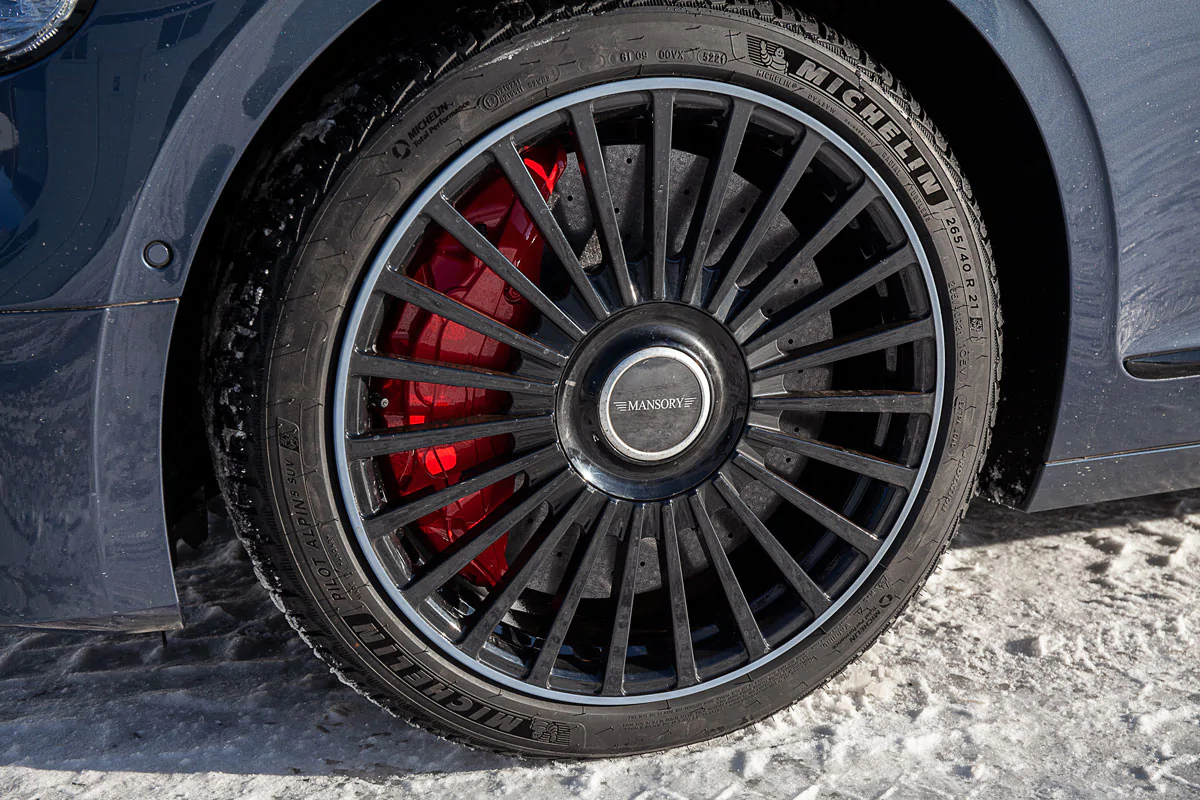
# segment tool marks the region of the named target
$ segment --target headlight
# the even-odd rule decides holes
[[[55,36],[77,6],[79,0],[0,0],[0,69],[29,54]]]

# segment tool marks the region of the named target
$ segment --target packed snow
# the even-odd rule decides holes
[[[228,530],[219,528],[199,552],[185,549],[177,572],[187,628],[166,637],[34,632],[0,631],[0,798],[182,798],[338,798],[610,797],[643,799],[1044,797],[1053,798],[1200,797],[1200,491],[1028,516],[977,501],[939,572],[892,632],[828,687],[764,723],[713,742],[667,753],[599,762],[530,762],[469,750],[393,720],[342,685],[308,652],[254,581],[250,565]]]

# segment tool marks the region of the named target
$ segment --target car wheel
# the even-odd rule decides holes
[[[341,678],[384,707],[467,744],[532,755],[606,756],[672,747],[726,733],[773,713],[816,689],[876,640],[925,581],[963,516],[987,444],[1001,363],[997,293],[986,237],[967,184],[929,120],[891,76],[850,43],[808,17],[769,17],[754,3],[655,5],[608,3],[600,14],[512,5],[372,61],[268,160],[222,261],[207,350],[208,419],[222,490],[262,579],[290,620]]]

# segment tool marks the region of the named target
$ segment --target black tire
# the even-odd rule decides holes
[[[290,621],[341,679],[381,706],[447,737],[475,746],[528,755],[597,757],[657,750],[716,737],[766,717],[821,686],[875,641],[922,586],[952,537],[971,497],[991,431],[1000,365],[1000,324],[992,258],[972,194],[941,136],[893,77],[852,44],[813,19],[759,2],[662,4],[606,1],[593,8],[513,3],[473,17],[425,42],[365,65],[350,86],[332,93],[318,121],[304,127],[274,157],[241,213],[240,235],[225,247],[206,348],[207,419],[221,488],[260,578]],[[747,87],[800,108],[852,143],[883,176],[915,224],[936,284],[936,302],[945,318],[945,391],[931,463],[911,512],[889,551],[845,604],[811,636],[743,677],[667,702],[602,707],[550,699],[498,684],[440,652],[398,612],[362,559],[334,469],[330,404],[348,310],[392,220],[460,147],[527,108],[575,89],[627,77],[684,74]],[[747,36],[770,43],[770,52],[793,67],[803,63],[854,88],[853,94],[826,94],[798,77],[778,75],[747,57]],[[910,143],[902,159],[888,143],[901,138]]]

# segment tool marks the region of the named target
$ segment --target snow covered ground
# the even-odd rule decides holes
[[[597,763],[530,763],[467,750],[392,720],[334,680],[289,630],[254,581],[237,543],[225,533],[185,559],[178,572],[187,628],[162,643],[159,636],[118,636],[0,631],[0,798],[171,798],[574,797],[661,798],[1200,797],[1200,491],[1028,516],[977,501],[929,591],[866,657],[822,692],[750,730],[682,751]]]

